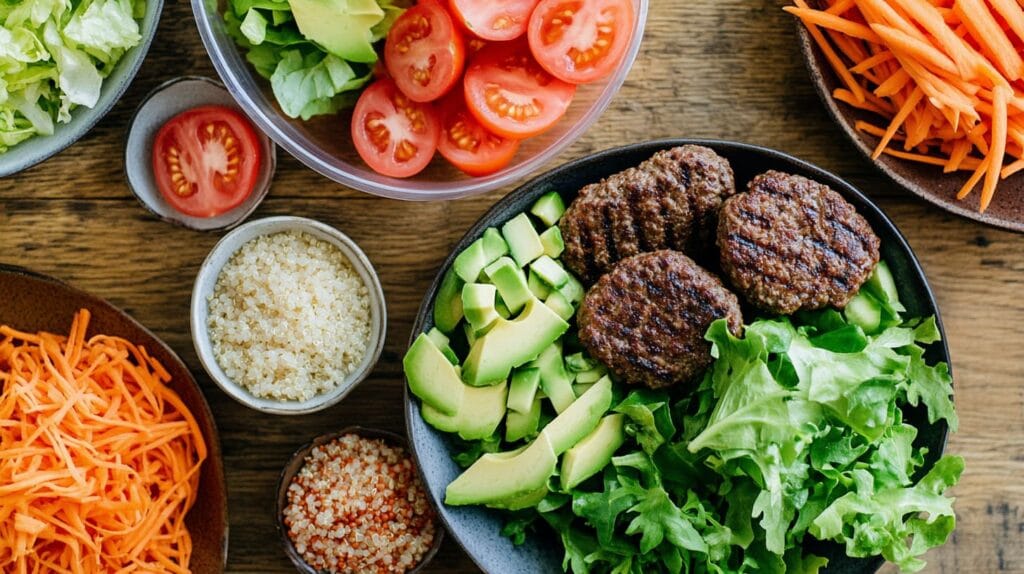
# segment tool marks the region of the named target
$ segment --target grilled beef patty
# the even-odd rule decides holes
[[[773,313],[784,314],[833,306],[842,309],[868,278],[879,259],[879,240],[865,219],[840,195],[826,186],[803,177],[770,171],[753,178],[748,190],[727,200],[719,213],[717,242],[719,247],[722,269],[734,288],[756,307]]]
[[[668,249],[629,257],[620,262],[588,291],[578,315],[580,341],[592,356],[598,359],[623,382],[658,388],[696,380],[713,361],[710,344],[703,338],[707,329],[714,320],[727,316],[730,330],[738,336],[742,328],[742,317],[737,297],[723,286],[721,281],[682,253]]]
[[[729,162],[710,149],[700,146],[686,145],[659,152],[636,168],[631,168],[583,188],[564,214],[560,226],[566,247],[562,258],[567,267],[589,285],[621,260],[637,254],[666,248],[681,251],[689,251],[698,237],[713,238],[716,214],[725,198],[735,193],[734,177]]]

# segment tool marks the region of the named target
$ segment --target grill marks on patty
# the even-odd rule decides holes
[[[735,193],[733,172],[727,161],[708,148],[688,145],[659,152],[636,168],[631,168],[582,189],[563,217],[560,225],[566,248],[562,256],[566,266],[587,283],[591,283],[614,266],[617,261],[641,253],[667,248],[684,251],[694,247],[694,240],[713,228],[717,211],[725,198]]]
[[[602,362],[624,382],[658,388],[696,380],[712,362],[709,343],[704,340],[704,333],[714,320],[727,316],[731,331],[738,336],[742,327],[742,318],[738,300],[718,279],[681,253],[669,250],[662,250],[630,257],[619,262],[612,271],[602,277],[587,293],[578,315],[580,341],[590,354]]]
[[[826,186],[803,177],[771,171],[753,178],[747,191],[725,201],[719,217],[718,238],[722,268],[732,284],[754,305],[769,312],[784,314],[832,306],[843,308],[867,279],[879,258],[879,240],[868,224],[844,198]]]

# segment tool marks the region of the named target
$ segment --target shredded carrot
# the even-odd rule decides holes
[[[956,197],[964,200],[980,182],[978,210],[988,209],[1000,182],[1024,168],[1024,0],[817,0],[812,8],[806,0],[795,0],[783,9],[800,19],[842,82],[833,92],[834,99],[879,116],[885,121],[857,121],[856,129],[878,139],[873,156],[886,155],[939,167],[946,172],[973,171]]]
[[[166,370],[140,347],[122,339],[100,335],[86,339],[90,315],[84,308],[76,314],[67,337],[46,333],[24,333],[3,325],[0,329],[0,572],[61,572],[91,574],[119,572],[188,573],[192,544],[184,518],[195,501],[201,465],[208,454],[197,422],[176,393],[166,386],[171,377]]]

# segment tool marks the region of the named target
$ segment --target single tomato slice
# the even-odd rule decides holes
[[[589,83],[606,77],[614,71],[623,58],[629,45],[635,18],[632,0],[542,0],[533,13],[529,21],[528,37],[531,50],[540,65],[557,78],[574,84]]]
[[[465,47],[462,35],[445,8],[437,2],[423,2],[405,11],[392,26],[387,36],[384,53],[385,62],[388,70],[402,92],[410,99],[416,102],[429,102],[439,98],[449,91],[461,76],[465,61]]]
[[[491,132],[508,138],[523,139],[534,136],[547,130],[563,116],[575,94],[576,86],[558,79],[549,74],[538,65],[523,42],[492,43],[483,48],[474,58],[467,70],[464,80],[465,101],[472,114]]]
[[[392,79],[379,79],[363,91],[354,109],[351,128],[353,143],[360,156],[375,172],[392,177],[409,177],[421,171],[430,163],[436,149],[441,126],[432,105],[412,101],[402,93]]]
[[[156,184],[163,197],[177,211],[193,217],[214,217],[229,211],[244,202],[253,193],[262,160],[262,148],[256,132],[247,118],[232,108],[212,105],[199,107],[178,114],[164,124],[154,139],[152,161]]]
[[[441,134],[438,146],[438,152],[457,168],[471,176],[489,175],[505,167],[513,158],[519,147],[520,141],[499,136],[490,132],[480,124],[468,110],[461,93],[455,92],[446,97],[441,106],[440,116],[441,126]]]
[[[508,41],[517,38],[526,32],[530,16],[539,0],[450,0],[449,4],[452,12],[463,24],[467,30],[480,38],[495,41]]]

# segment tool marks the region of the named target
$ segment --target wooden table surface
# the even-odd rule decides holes
[[[941,306],[953,359],[961,431],[950,439],[948,449],[967,458],[967,470],[956,490],[958,526],[949,544],[928,554],[928,572],[1024,572],[1024,337],[1024,238],[951,216],[903,192],[879,176],[830,121],[811,86],[797,48],[794,24],[781,10],[781,0],[653,0],[642,51],[623,89],[598,123],[550,166],[608,147],[655,138],[675,136],[721,138],[761,144],[789,152],[848,178],[881,204],[905,234],[921,260]],[[0,181],[0,260],[56,276],[111,300],[157,333],[185,359],[199,379],[219,424],[229,488],[230,536],[228,572],[290,572],[274,530],[272,504],[277,474],[295,448],[317,434],[357,423],[403,432],[401,357],[421,296],[445,255],[467,227],[507,190],[468,200],[439,203],[404,203],[360,194],[324,179],[281,152],[272,192],[253,217],[285,214],[312,217],[338,227],[361,244],[379,271],[390,309],[386,350],[372,376],[340,405],[317,414],[293,418],[262,415],[238,405],[212,384],[200,367],[190,340],[187,311],[196,270],[220,235],[192,232],[154,219],[137,204],[124,182],[121,159],[128,118],[144,94],[163,81],[186,73],[215,76],[185,0],[167,1],[161,25],[143,68],[123,99],[91,133],[60,155],[28,171]],[[475,572],[475,566],[450,539],[432,564],[431,572]]]

